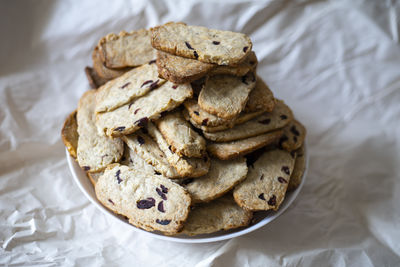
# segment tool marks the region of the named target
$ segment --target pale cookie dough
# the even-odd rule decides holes
[[[88,172],[97,172],[102,170],[109,164],[119,161],[123,153],[124,146],[122,140],[118,138],[114,139],[110,139],[107,137],[98,134],[95,124],[95,115],[94,111],[95,105],[95,98],[96,90],[91,90],[86,92],[85,92],[79,101],[77,113],[77,123],[78,127],[77,129],[79,137],[78,139],[77,154],[77,160],[82,169]]]
[[[163,25],[152,28],[151,44],[156,49],[179,56],[196,59],[200,61],[222,65],[237,65],[246,58],[252,49],[252,43],[249,37],[244,34],[240,33],[210,29],[199,26],[189,26],[183,23],[170,22]]]
[[[63,127],[61,132],[62,140],[72,158],[76,159],[77,155],[78,135],[77,127],[78,129],[76,117],[77,112],[76,110],[69,114],[68,116],[64,122]]]
[[[253,211],[262,210],[278,210],[280,205],[284,199],[290,176],[293,170],[295,159],[289,152],[283,150],[275,149],[266,152],[257,159],[253,166],[249,168],[248,176],[244,181],[235,187],[233,193],[236,203],[243,208]]]
[[[306,158],[304,145],[297,149],[296,152],[296,157],[294,169],[290,177],[289,184],[287,189],[288,193],[296,189],[300,184],[301,183],[306,166]]]
[[[153,175],[118,164],[114,164],[107,167],[106,171],[98,180],[95,187],[96,196],[101,203],[106,207],[116,213],[128,217],[130,223],[140,228],[150,231],[157,230],[167,234],[177,234],[182,227],[188,216],[191,202],[190,196],[184,188],[164,177],[156,175]]]
[[[252,112],[256,111],[261,110],[268,112],[272,112],[274,108],[275,104],[275,100],[274,96],[272,92],[262,79],[258,75],[257,77],[257,81],[254,89],[250,92],[249,99],[247,103],[245,108],[245,112]]]

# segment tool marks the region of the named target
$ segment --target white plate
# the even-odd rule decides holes
[[[160,239],[165,240],[184,243],[203,243],[220,241],[240,236],[251,232],[264,226],[278,217],[290,206],[300,191],[305,181],[308,168],[308,154],[307,146],[305,150],[306,162],[306,167],[302,179],[302,181],[298,188],[294,191],[286,194],[286,196],[278,211],[256,212],[254,217],[255,223],[248,227],[235,229],[227,231],[221,231],[214,233],[195,236],[193,237],[184,235],[180,235],[172,237],[163,235],[162,233],[154,232],[150,232],[137,228],[130,224],[124,219],[105,208],[96,198],[94,188],[84,171],[82,170],[74,159],[70,157],[68,151],[66,150],[67,161],[73,177],[77,185],[88,199],[100,210],[105,214],[112,217],[122,223],[130,225],[134,231],[140,232],[149,236]]]

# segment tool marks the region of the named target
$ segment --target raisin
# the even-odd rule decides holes
[[[243,47],[243,52],[246,52],[248,50],[248,46],[244,46],[246,47]]]
[[[167,192],[168,194],[168,188],[161,184],[160,187],[162,190],[162,192],[166,194]]]
[[[158,188],[156,188],[156,191],[160,197],[164,200],[167,200],[167,198],[165,194]]]
[[[200,58],[199,57],[198,53],[195,51],[194,50],[194,54],[193,52],[195,59],[196,59]]]
[[[290,170],[288,166],[284,166],[281,168],[281,172],[282,171],[288,175],[290,175]]]
[[[221,43],[218,41],[213,41],[212,43],[215,45],[219,45]]]
[[[145,128],[141,128],[141,130],[144,134],[148,134],[148,130]]]
[[[295,158],[296,152],[295,151],[291,151],[290,154],[292,157],[293,158]]]
[[[167,225],[172,221],[170,220],[162,220],[156,219],[156,223],[163,225]]]
[[[112,204],[115,205],[115,203],[110,199],[107,200]]]
[[[294,135],[293,140],[296,144],[297,142],[297,137],[295,136]]]
[[[149,65],[155,63],[156,62],[155,58],[154,60],[149,61],[148,65],[149,63]]]
[[[263,180],[264,179],[264,175],[263,173],[260,177],[260,180]]]
[[[265,200],[264,193],[262,193],[257,197],[263,200]]]
[[[246,80],[246,77],[248,76],[242,76],[242,82],[247,85],[248,85],[248,84]]]
[[[179,86],[177,85],[173,85],[172,88],[175,89]]]
[[[301,134],[299,132],[294,125],[290,128],[290,130],[295,136],[299,136]]]
[[[257,121],[262,124],[266,124],[266,125],[270,123],[271,119],[267,118],[267,119],[261,121]]]
[[[172,152],[172,151],[171,147],[173,146],[169,145],[168,149]]]
[[[153,83],[153,80],[148,80],[144,82],[141,86],[141,88],[145,85],[151,83]]]
[[[205,118],[202,122],[202,125],[205,126],[207,125],[208,119],[209,118]]]
[[[279,177],[277,178],[280,183],[287,183],[287,182],[283,177]]]
[[[82,169],[83,167],[84,171],[89,171],[90,169],[90,167],[88,166],[83,166]]]
[[[194,111],[194,115],[195,113],[198,117],[200,115],[198,111]]]
[[[156,88],[157,88],[159,80],[156,81],[150,85],[150,90],[152,90]]]
[[[140,127],[144,127],[146,126],[148,122],[148,118],[146,117],[144,117],[140,119],[136,121],[135,120],[135,124]]]
[[[141,200],[137,202],[137,208],[142,209],[149,209],[153,207],[154,205],[155,207],[155,199],[150,197],[144,200]]]
[[[182,181],[183,186],[184,185],[187,185],[193,182],[195,180],[193,178],[189,178]]]
[[[185,42],[185,46],[186,45],[188,49],[194,50],[188,42]]]
[[[252,65],[256,64],[255,63],[255,61],[250,61],[249,63]]]
[[[138,114],[137,113],[140,109],[141,108],[137,108],[134,112],[134,115]]]
[[[130,109],[133,103],[132,101],[128,106],[128,111]]]
[[[120,87],[122,89],[124,89],[126,87],[130,84],[132,83],[129,82],[125,84]]]
[[[276,204],[276,196],[274,195],[268,200],[267,204],[268,202],[268,205],[273,206],[277,205]]]
[[[156,176],[157,175],[161,175],[161,173],[157,171],[155,171]]]
[[[140,145],[146,144],[145,143],[145,141],[143,137],[139,135],[137,138],[138,141]]]
[[[117,179],[118,184],[120,184],[122,182],[122,178],[121,180],[120,175],[121,171],[119,169],[116,173],[116,175],[115,175]]]
[[[288,117],[284,114],[283,114],[279,117],[283,120],[286,120],[287,118]]]
[[[159,211],[164,213],[165,211],[163,203],[163,201],[161,201],[161,203],[160,201],[157,207],[157,208]]]
[[[126,127],[125,126],[122,126],[115,128],[114,131],[120,131],[120,132],[124,130]]]
[[[282,148],[282,144],[288,140],[288,137],[285,135],[283,135],[280,139],[278,144],[280,148],[281,146]]]

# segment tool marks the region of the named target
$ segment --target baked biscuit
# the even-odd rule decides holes
[[[278,145],[284,149],[290,152],[294,150],[299,149],[302,145],[304,141],[306,134],[306,130],[304,126],[298,121],[297,120],[293,120],[293,121],[283,128],[284,133],[279,141]]]
[[[75,160],[77,156],[78,134],[77,127],[78,129],[76,118],[77,111],[76,110],[69,114],[68,116],[64,122],[63,127],[61,132],[62,140],[68,151],[71,157],[75,158]]]
[[[296,152],[296,156],[295,165],[292,174],[291,174],[287,191],[290,192],[296,189],[300,184],[302,180],[306,165],[306,158],[304,145],[297,149]]]

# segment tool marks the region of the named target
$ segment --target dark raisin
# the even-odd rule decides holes
[[[137,202],[137,208],[142,209],[149,209],[153,207],[154,205],[155,207],[155,199],[150,197],[144,200],[141,200]]]
[[[188,42],[185,42],[186,45],[188,49],[194,50]]]
[[[183,186],[184,185],[187,185],[193,182],[195,180],[193,178],[189,178],[182,181]]]
[[[82,169],[83,167],[84,171],[89,171],[90,169],[90,167],[88,166],[83,166]]]
[[[107,200],[112,204],[115,205],[115,203],[110,199]]]
[[[260,177],[260,180],[263,180],[264,179],[264,175],[263,173]]]
[[[268,202],[268,205],[273,206],[277,205],[276,204],[276,196],[274,195],[268,200],[267,204]]]
[[[126,159],[125,155],[123,155],[120,160],[123,161],[127,160]]]
[[[119,170],[118,170],[115,175],[117,179],[118,184],[119,184],[122,182],[122,178],[121,180],[120,175],[121,171]]]
[[[248,47],[246,46],[244,47],[243,48],[243,52],[246,52],[248,49]]]
[[[161,173],[157,171],[155,171],[156,176],[157,175],[161,175]]]
[[[247,85],[248,85],[248,84],[246,80],[247,76],[242,76],[242,82]]]
[[[171,147],[173,146],[169,145],[168,149],[172,152],[172,151]]]
[[[120,87],[122,89],[124,89],[126,87],[131,83],[129,82],[125,84]]]
[[[290,130],[294,135],[298,136],[301,134],[299,132],[294,125],[290,128]]]
[[[141,86],[141,88],[145,85],[153,82],[153,80],[148,80],[144,82]]]
[[[267,118],[267,119],[259,121],[258,122],[262,124],[269,124],[271,120],[272,119]]]
[[[281,146],[282,148],[282,144],[288,140],[288,137],[285,135],[283,135],[280,139],[278,144],[280,148]]]
[[[198,59],[199,57],[198,53],[195,51],[193,52],[195,59]]]
[[[296,152],[295,151],[291,151],[290,154],[292,157],[293,158],[295,158]]]
[[[141,130],[144,134],[148,134],[148,130],[145,128],[141,128]]]
[[[287,119],[287,116],[284,114],[283,114],[279,117],[283,120]]]
[[[209,118],[205,118],[202,122],[202,125],[205,126],[207,125],[208,119]]]
[[[179,86],[177,85],[173,85],[172,88],[175,89]]]
[[[167,225],[172,221],[170,220],[162,220],[156,219],[156,223],[163,225]]]
[[[165,211],[163,203],[163,201],[161,201],[161,203],[160,201],[157,207],[157,208],[159,211],[164,213]]]
[[[288,175],[290,175],[290,170],[288,166],[284,166],[281,168],[281,172],[282,171]]]
[[[143,137],[139,135],[137,138],[138,141],[140,145],[146,144],[145,143],[145,141]]]
[[[255,64],[255,61],[251,61],[249,62],[251,65]]]
[[[122,126],[115,128],[114,131],[120,131],[120,132],[124,130],[126,127],[125,126]]]
[[[137,108],[134,112],[134,115],[138,114],[137,113],[140,109],[141,108]]]
[[[133,104],[133,102],[131,102],[128,106],[128,111],[130,109]]]
[[[257,197],[263,200],[265,200],[264,193],[262,193]]]
[[[293,136],[293,140],[296,144],[297,142],[297,137],[295,136]]]
[[[152,90],[158,87],[158,84],[159,80],[156,81],[150,85],[150,89]]]
[[[280,183],[287,183],[286,179],[283,178],[283,177],[279,177],[277,178]]]
[[[160,187],[162,190],[162,192],[166,194],[167,192],[168,194],[168,188],[161,184]]]
[[[194,115],[195,113],[198,117],[200,115],[198,111],[194,111]]]
[[[144,117],[140,119],[136,121],[135,120],[135,124],[140,127],[144,127],[146,126],[148,122],[148,118],[146,117]]]
[[[149,65],[155,63],[156,62],[155,58],[154,60],[149,61],[148,65],[149,63]]]
[[[165,194],[160,190],[162,189],[156,188],[156,191],[161,198],[165,200],[167,200],[167,198]]]
[[[215,45],[219,45],[221,43],[218,41],[213,41],[212,43]]]

